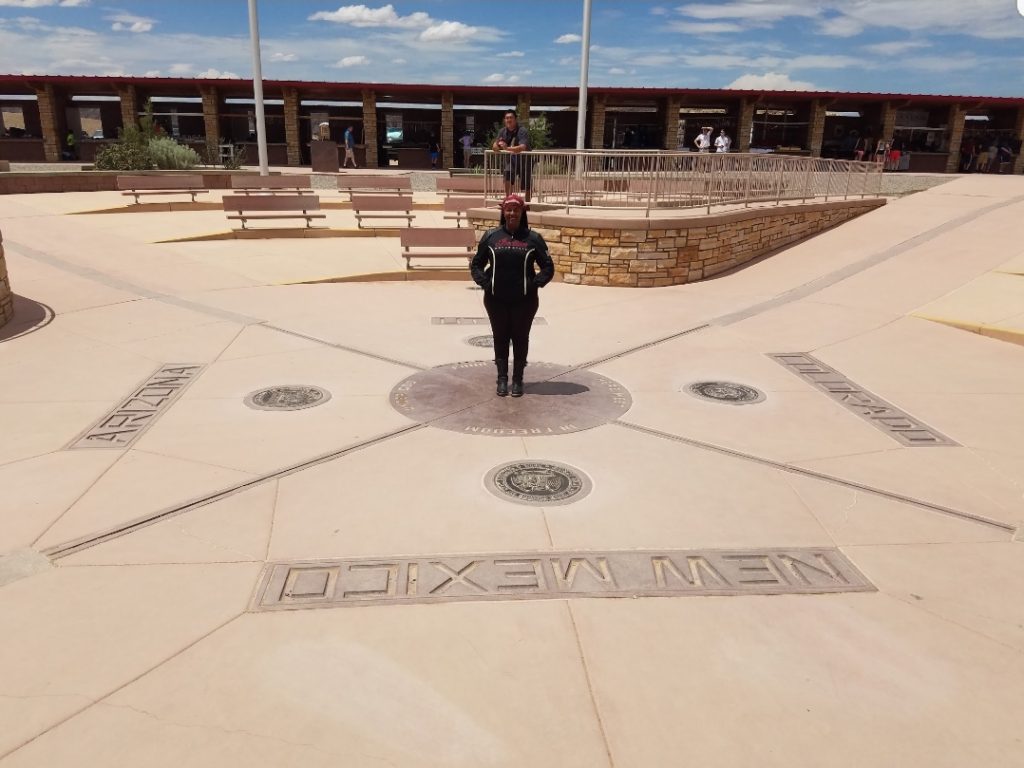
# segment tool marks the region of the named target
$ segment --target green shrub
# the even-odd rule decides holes
[[[183,145],[168,137],[159,137],[151,139],[148,143],[148,149],[154,163],[159,170],[186,170],[194,168],[200,161],[199,155],[191,148]]]
[[[154,162],[147,145],[124,141],[120,141],[104,148],[97,153],[94,165],[97,170],[130,171],[151,170],[154,166]]]

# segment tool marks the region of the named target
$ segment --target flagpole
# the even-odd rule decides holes
[[[252,52],[253,88],[254,92],[256,127],[260,172],[261,176],[269,176],[267,143],[266,139],[265,116],[261,61],[259,24],[257,6],[257,0],[248,0],[249,17]]]
[[[579,94],[576,150],[583,150],[585,143],[587,115],[587,100],[591,27],[591,8],[592,0],[584,0],[583,32],[581,47],[581,60]]]

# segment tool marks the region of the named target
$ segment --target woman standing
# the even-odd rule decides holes
[[[543,237],[529,229],[524,199],[517,195],[509,195],[502,201],[500,226],[487,232],[480,240],[476,254],[471,263],[472,278],[484,291],[484,304],[492,327],[497,375],[497,396],[509,395],[509,348],[511,343],[514,354],[511,388],[511,396],[523,396],[523,375],[527,362],[530,330],[539,305],[538,289],[549,283],[554,274],[554,266]]]

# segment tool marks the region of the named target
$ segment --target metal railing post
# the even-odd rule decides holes
[[[775,203],[777,207],[780,203],[782,194],[782,190],[785,168],[785,158],[779,158],[779,173],[776,194],[776,199]]]
[[[824,201],[828,202],[830,190],[831,190],[832,167],[831,163],[829,163],[827,176],[826,181],[825,196]]]
[[[848,200],[850,186],[852,179],[853,174],[851,169],[847,163],[843,161],[846,169],[846,173],[847,179],[846,188],[844,192],[844,200]]]
[[[753,172],[753,163],[754,155],[746,155],[747,169],[744,196],[744,207],[749,209],[751,185]]]

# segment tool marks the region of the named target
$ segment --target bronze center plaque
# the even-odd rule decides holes
[[[570,366],[539,362],[528,365],[524,376],[525,396],[521,398],[495,397],[496,366],[491,361],[470,361],[445,365],[414,374],[397,385],[391,392],[390,401],[393,407],[410,418],[437,428],[468,434],[501,437],[516,437],[564,434],[593,428],[617,419],[629,410],[633,402],[625,388],[613,380],[586,370],[572,370]]]

